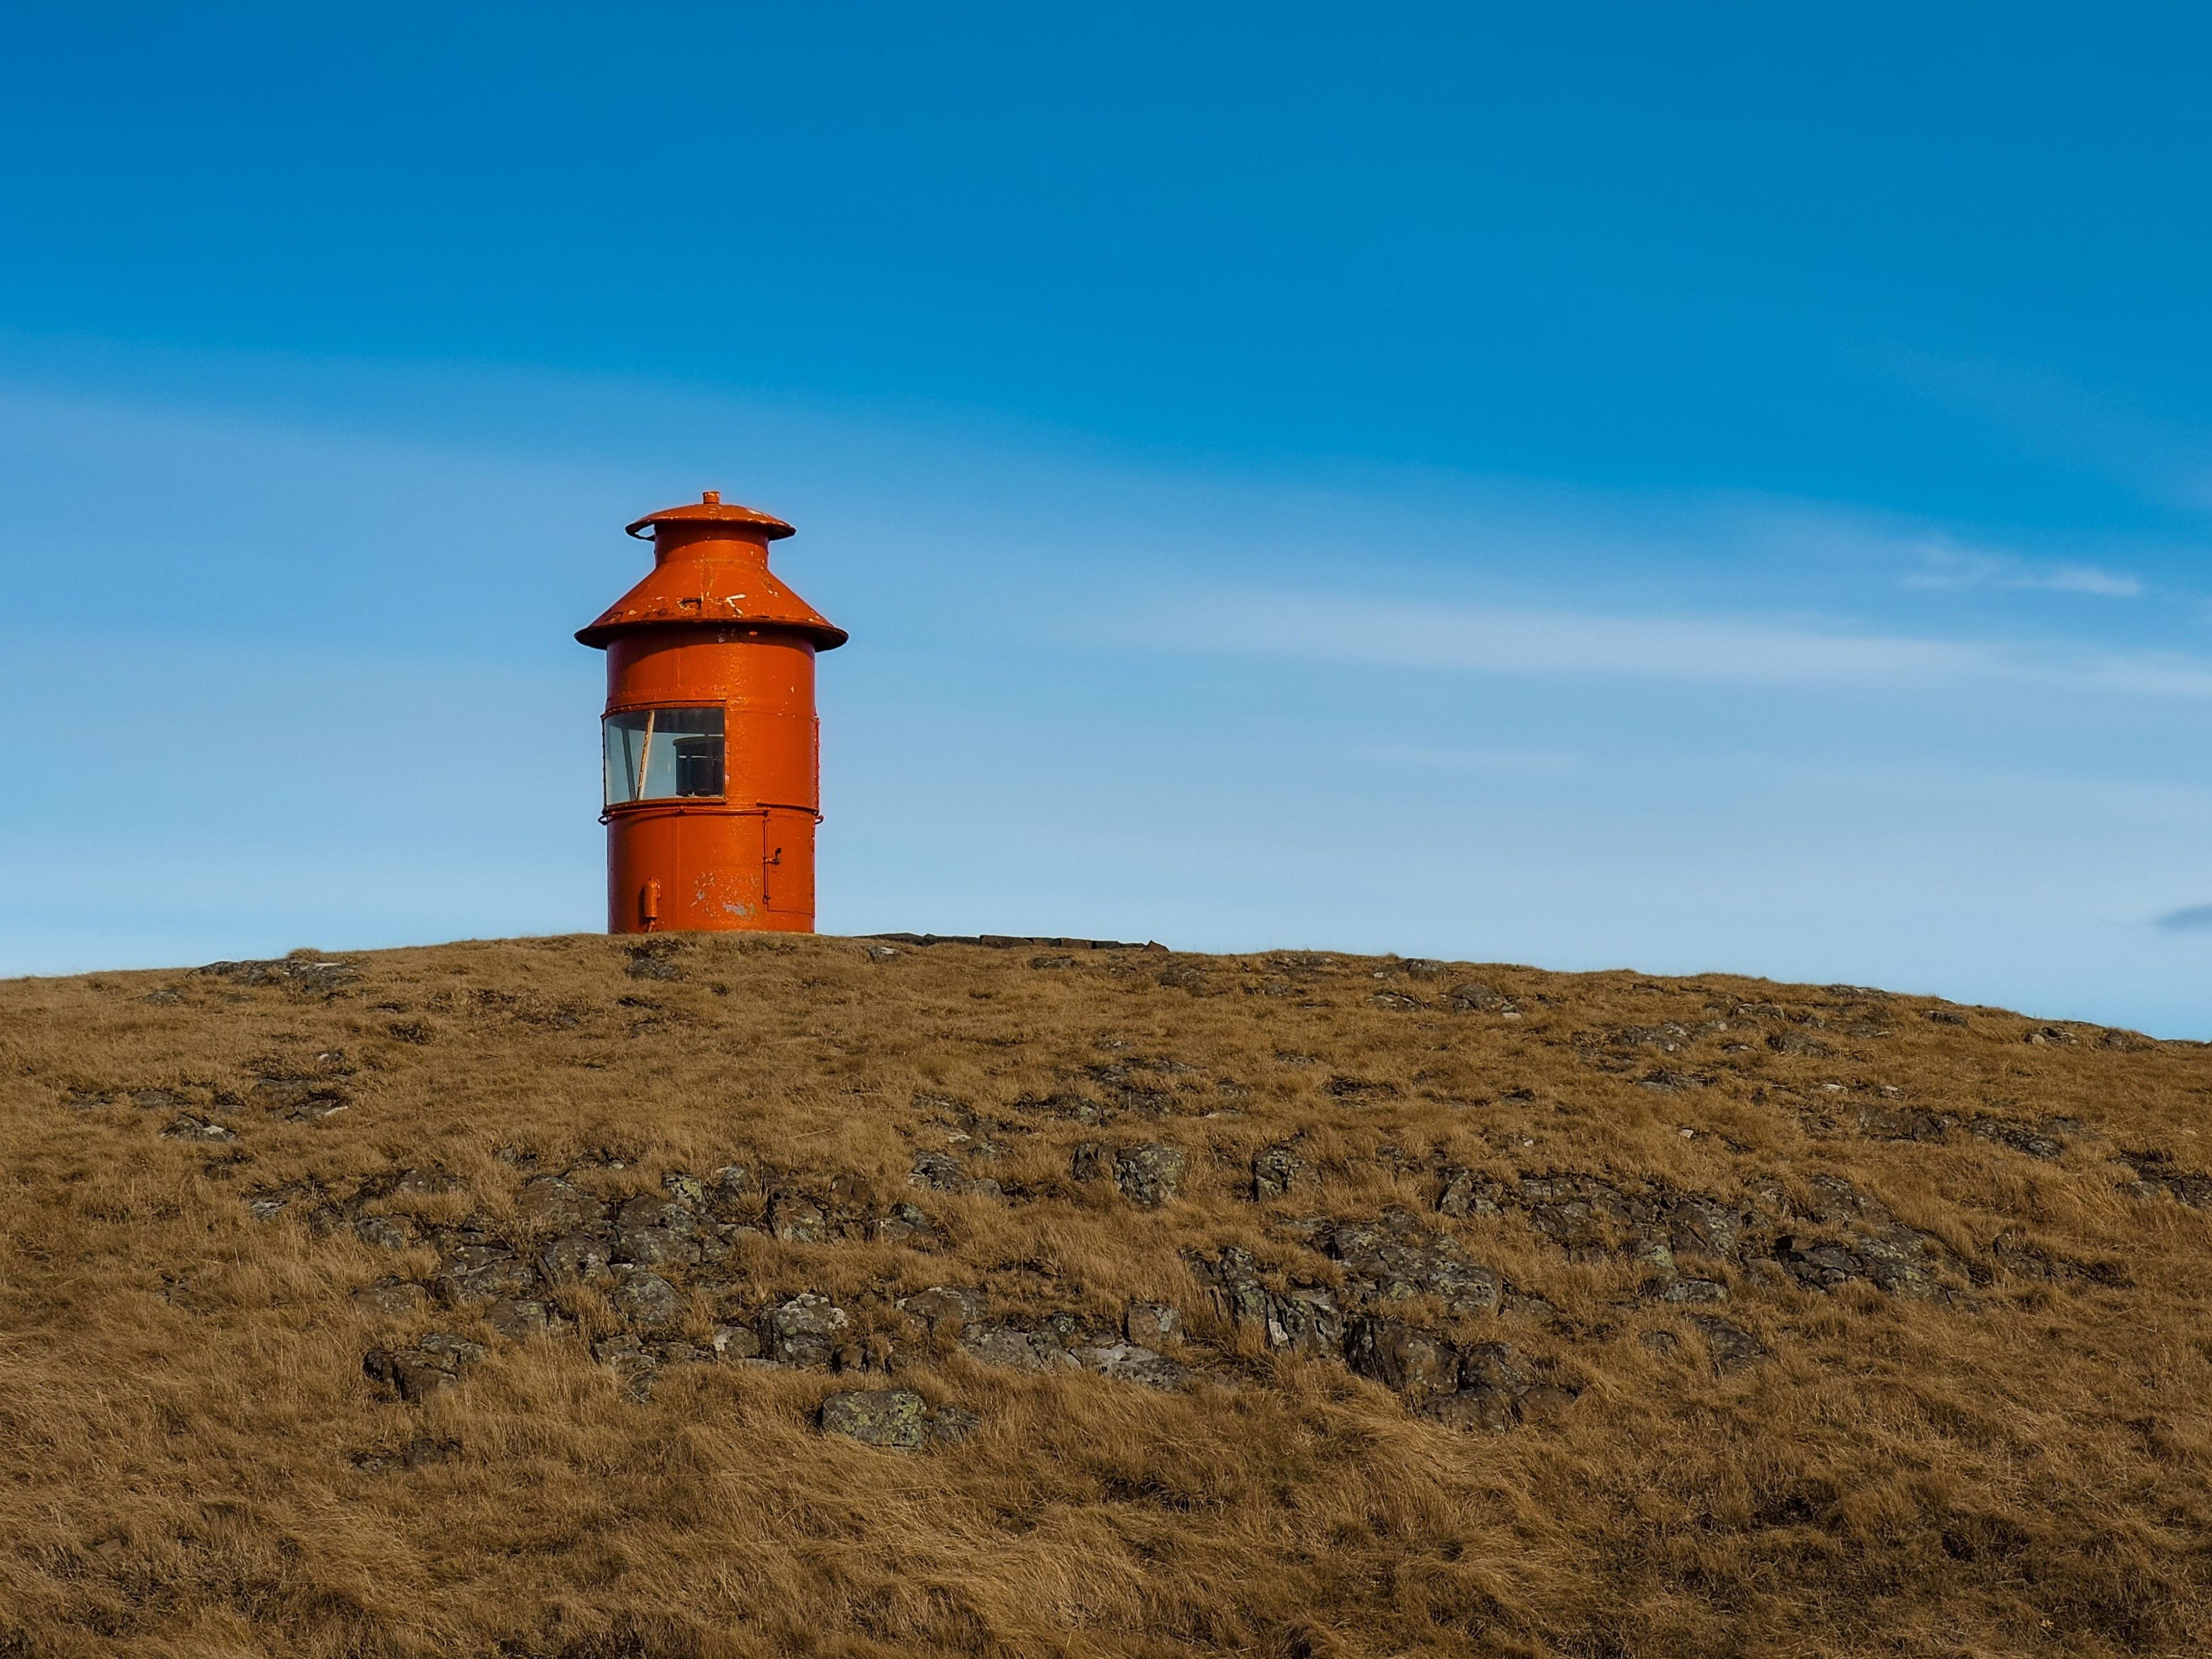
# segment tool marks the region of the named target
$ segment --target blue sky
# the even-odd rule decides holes
[[[2212,30],[2193,8],[1279,8],[917,9],[88,6],[12,14],[0,74],[0,972],[44,972],[599,926],[595,734],[601,659],[568,639],[641,568],[623,521],[714,486],[798,523],[778,567],[855,641],[824,660],[823,927],[1133,934],[1205,950],[1284,945],[1875,983],[2212,1037],[2212,588],[2203,555],[2212,521]]]

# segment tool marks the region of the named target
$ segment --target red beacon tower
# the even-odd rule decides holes
[[[655,568],[575,638],[607,653],[608,696],[603,726],[610,933],[736,929],[811,933],[814,926],[814,846],[818,812],[818,728],[814,691],[815,655],[848,639],[769,570],[769,543],[793,534],[793,526],[707,491],[699,502],[656,512],[626,526],[629,535],[653,543]]]

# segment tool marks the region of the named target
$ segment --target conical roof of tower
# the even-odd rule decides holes
[[[590,625],[576,633],[579,642],[599,648],[625,632],[662,626],[774,627],[800,634],[821,651],[844,645],[849,635],[821,615],[768,568],[766,543],[794,534],[792,526],[763,512],[722,501],[712,491],[702,501],[655,512],[627,526],[629,533],[641,539],[656,539],[663,525],[688,531],[677,550],[658,558],[654,568]]]

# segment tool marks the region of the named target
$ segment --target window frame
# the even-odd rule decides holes
[[[728,739],[729,710],[726,702],[672,701],[629,704],[604,711],[601,719],[601,744],[603,811],[611,812],[633,807],[680,806],[688,803],[726,803],[728,799]],[[616,752],[610,740],[617,720],[641,716],[645,719],[636,781],[640,790],[649,781],[653,765],[652,744],[653,720],[659,714],[675,713],[714,714],[717,729],[710,732],[668,733],[669,738],[713,736],[718,745],[718,789],[712,793],[632,794],[618,799],[611,797]],[[678,759],[672,754],[672,770]]]

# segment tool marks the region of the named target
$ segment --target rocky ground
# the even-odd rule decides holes
[[[666,939],[521,941],[0,984],[0,1116],[10,1148],[0,1214],[0,1655],[988,1653],[2196,1653],[2212,1646],[2206,1607],[2211,1049],[1857,988],[1643,978],[1288,952],[1217,959],[1079,940]]]

